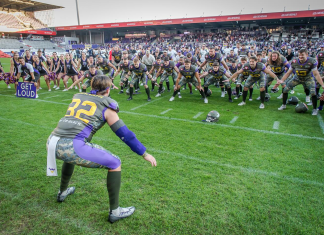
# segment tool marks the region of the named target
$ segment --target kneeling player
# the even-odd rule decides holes
[[[231,86],[229,82],[230,75],[229,74],[224,67],[220,67],[220,65],[218,62],[214,62],[213,64],[213,68],[208,70],[208,73],[203,74],[200,78],[202,78],[208,75],[210,75],[209,76],[208,80],[204,83],[204,92],[207,97],[208,87],[208,86],[217,82],[223,83],[225,86],[226,87],[229,98],[229,102],[233,102],[231,96]],[[225,78],[227,77],[228,79]]]
[[[244,85],[243,96],[243,101],[237,105],[242,106],[246,104],[246,99],[249,87],[251,87],[255,82],[259,82],[260,86],[260,91],[261,103],[259,107],[260,109],[264,109],[265,93],[265,88],[266,84],[264,73],[269,74],[269,75],[280,83],[283,81],[279,80],[278,80],[277,76],[270,70],[266,68],[264,64],[260,62],[257,62],[257,58],[253,56],[251,57],[250,58],[249,63],[244,64],[242,68],[234,74],[232,75],[231,79],[235,79],[238,75],[243,73],[244,72],[248,72],[249,76]]]
[[[129,74],[128,76],[129,68],[129,67],[131,63],[128,59],[128,57],[125,57],[122,59],[123,61],[120,65],[117,71],[114,75],[114,78],[118,76],[121,70],[122,72],[122,73],[120,77],[120,81],[121,91],[118,93],[121,94],[123,93],[124,86],[126,88],[128,84],[128,80]]]
[[[201,86],[201,81],[199,76],[198,69],[196,66],[192,66],[190,60],[186,58],[184,65],[180,66],[177,80],[174,88],[174,92],[172,97],[171,97],[169,101],[174,101],[175,97],[180,90],[180,89],[183,85],[187,83],[191,83],[199,90],[201,95],[204,99],[204,103],[208,103],[208,99],[206,97],[203,89]]]

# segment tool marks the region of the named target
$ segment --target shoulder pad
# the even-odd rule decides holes
[[[117,113],[119,112],[119,108],[118,103],[114,100],[108,97],[104,97],[104,103],[106,107],[117,112]]]

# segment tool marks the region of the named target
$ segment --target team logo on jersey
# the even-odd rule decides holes
[[[249,68],[247,67],[243,68],[247,70]]]
[[[322,52],[320,55],[319,53],[319,56],[323,56]]]
[[[54,173],[55,169],[56,168],[50,168],[48,169],[52,172],[50,173]]]
[[[296,63],[296,60],[293,60],[293,63]]]

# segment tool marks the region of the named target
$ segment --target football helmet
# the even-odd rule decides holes
[[[207,115],[206,120],[203,121],[205,122],[215,122],[219,121],[220,115],[217,111],[213,110],[214,111],[210,111]]]
[[[299,99],[295,96],[293,96],[289,98],[287,103],[293,105],[297,105],[299,103]]]
[[[304,113],[308,111],[308,106],[304,103],[300,102],[302,103],[297,104],[295,108],[295,111],[298,113]]]

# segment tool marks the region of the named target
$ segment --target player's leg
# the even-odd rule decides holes
[[[264,75],[265,74],[261,74],[261,76],[259,80],[260,93],[260,97],[261,103],[259,107],[260,109],[264,109],[265,105],[264,107],[265,97],[267,84],[266,79]]]
[[[316,87],[316,83],[313,78],[307,80],[303,83],[305,83],[305,87],[307,87],[307,88],[310,92],[312,103],[313,108],[312,112],[312,115],[317,115],[318,113],[317,106],[317,102]]]
[[[187,83],[186,79],[183,77],[180,81],[177,87],[176,85],[175,85],[173,94],[171,98],[170,97],[169,101],[173,101],[174,100],[176,95],[177,95],[180,90],[180,89],[183,85]],[[179,98],[182,98],[180,95]]]
[[[254,84],[255,80],[255,79],[250,76],[246,79],[244,86],[243,93],[242,102],[237,105],[242,106],[246,104],[246,100],[249,88]]]
[[[139,80],[139,79],[135,74],[134,76],[133,74],[132,79],[130,83],[130,86],[129,91],[130,95],[128,99],[127,100],[129,101],[133,99],[132,97],[133,97],[134,86]]]
[[[146,74],[142,75],[145,77],[144,87],[147,95],[148,97],[148,101],[151,101],[150,92],[150,90],[147,84],[148,84],[148,80],[149,80]]]
[[[208,98],[207,100],[206,95],[204,91],[204,87],[200,86],[199,88],[198,84],[199,86],[198,81],[195,77],[191,79],[187,82],[190,82],[195,86],[198,91],[199,89],[200,94],[204,100],[204,103],[208,103]]]
[[[63,78],[64,90],[62,91],[66,91],[68,90],[67,87],[68,89],[67,84],[68,79],[72,76],[65,75]]]
[[[300,84],[300,83],[296,76],[294,76],[291,80],[284,85],[285,87],[283,89],[283,101],[281,107],[278,108],[278,110],[282,110],[286,109],[286,105],[288,98],[288,92],[296,86]]]

